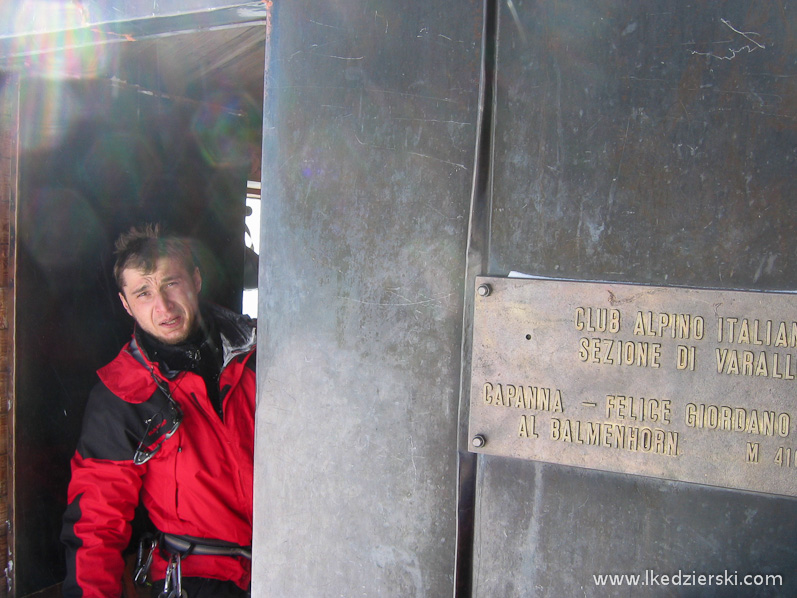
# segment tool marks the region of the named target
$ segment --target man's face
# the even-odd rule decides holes
[[[157,259],[155,271],[148,273],[132,268],[123,269],[122,279],[124,284],[120,297],[125,309],[142,329],[164,343],[173,344],[185,341],[196,328],[200,317],[199,308],[199,294],[201,287],[201,278],[198,268],[189,274],[181,260],[168,256]]]

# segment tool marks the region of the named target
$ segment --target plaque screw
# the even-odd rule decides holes
[[[486,442],[486,440],[484,436],[480,434],[473,436],[472,443],[472,445],[476,448],[481,448],[485,446]]]
[[[480,296],[485,297],[490,295],[492,290],[490,285],[485,283],[486,284],[482,284],[478,287],[477,291]]]

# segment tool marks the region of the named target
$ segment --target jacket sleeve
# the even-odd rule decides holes
[[[131,534],[131,522],[137,505],[146,465],[134,465],[133,458],[138,442],[146,429],[140,406],[126,403],[109,391],[103,384],[99,384],[91,393],[87,406],[80,439],[71,463],[72,476],[68,491],[68,505],[64,518],[61,538],[66,547],[67,575],[63,590],[64,598],[115,598],[121,595],[124,565],[122,553],[129,543]]]

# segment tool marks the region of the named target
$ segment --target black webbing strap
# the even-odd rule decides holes
[[[242,546],[229,542],[214,539],[200,538],[190,536],[162,533],[161,546],[168,552],[179,554],[183,557],[193,554],[197,555],[218,556],[234,556],[246,558],[251,560],[252,556],[250,546]]]

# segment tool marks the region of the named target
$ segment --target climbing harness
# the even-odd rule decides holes
[[[182,560],[192,555],[227,556],[245,558],[251,560],[251,547],[238,545],[227,541],[164,533],[159,533],[155,535],[145,534],[140,541],[137,556],[137,562],[134,571],[134,581],[140,585],[146,583],[152,563],[154,553],[156,549],[160,549],[161,555],[168,559],[163,591],[159,594],[158,598],[189,598],[182,588]]]

